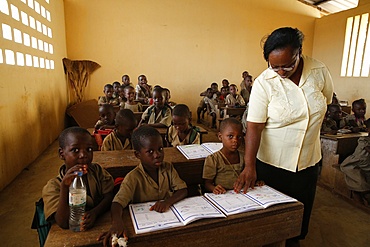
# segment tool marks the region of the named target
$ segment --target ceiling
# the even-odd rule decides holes
[[[323,13],[321,14],[327,15],[331,14],[357,7],[359,0],[297,0],[299,1],[309,5],[318,9]]]

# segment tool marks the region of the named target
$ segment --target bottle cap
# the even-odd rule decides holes
[[[84,174],[83,173],[82,171],[76,171],[76,175],[80,177]]]

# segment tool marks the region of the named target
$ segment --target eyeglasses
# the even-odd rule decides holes
[[[269,67],[267,67],[275,72],[279,72],[277,71],[282,70],[288,72],[289,72],[293,70],[297,64],[297,61],[299,61],[299,55],[297,55],[299,54],[295,55],[294,62],[293,61],[292,65],[285,67],[272,67],[269,63]]]

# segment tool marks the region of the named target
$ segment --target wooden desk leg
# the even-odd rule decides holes
[[[264,247],[285,247],[286,241],[284,240],[282,241],[277,242],[270,244],[262,246]]]

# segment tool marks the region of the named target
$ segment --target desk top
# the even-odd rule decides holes
[[[368,136],[370,134],[367,132],[360,132],[358,133],[353,133],[343,134],[339,133],[335,135],[331,134],[325,134],[319,136],[322,138],[336,140],[341,139],[356,138]]]
[[[303,204],[299,202],[276,205],[266,209],[248,212],[229,216],[226,218],[208,219],[204,219],[193,222],[185,226],[136,235],[134,229],[127,207],[124,211],[124,223],[126,227],[126,233],[129,239],[128,242],[130,247],[141,246],[149,246],[153,247],[172,246],[176,243],[176,247],[189,246],[226,246],[242,246],[246,246],[251,245],[255,246],[269,244],[284,240],[299,235],[301,227],[303,211]],[[109,211],[100,217],[93,228],[84,232],[74,232],[62,229],[55,224],[52,226],[45,244],[46,247],[57,246],[102,246],[102,243],[97,241],[98,236],[102,233],[109,230],[111,224]]]

